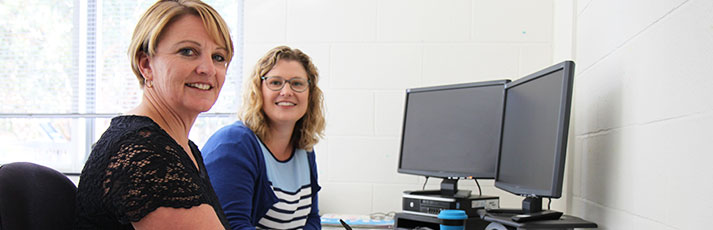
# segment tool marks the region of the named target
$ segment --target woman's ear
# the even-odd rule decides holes
[[[150,81],[153,80],[152,71],[150,64],[150,59],[148,55],[146,53],[142,52],[140,55],[138,63],[138,67],[140,72],[146,81]]]

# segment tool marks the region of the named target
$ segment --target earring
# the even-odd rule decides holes
[[[151,80],[146,80],[145,78],[145,86],[149,88],[152,88],[153,86],[153,84]]]

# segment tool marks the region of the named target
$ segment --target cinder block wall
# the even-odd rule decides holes
[[[320,181],[323,189],[320,193],[320,208],[322,213],[341,213],[364,214],[375,212],[401,211],[401,191],[421,189],[425,178],[396,173],[405,93],[406,88],[501,79],[516,79],[564,59],[553,60],[554,51],[555,5],[553,1],[409,0],[245,0],[244,51],[243,73],[249,74],[256,60],[271,47],[284,44],[301,49],[312,56],[321,74],[320,86],[325,92],[328,125],[325,139],[316,147]],[[503,206],[514,208],[520,206],[520,198],[494,188],[492,180],[483,180],[481,184],[484,194],[501,196]],[[461,181],[460,187],[477,191],[473,181]],[[441,181],[431,178],[426,188],[436,189]],[[572,52],[571,45],[559,51],[566,57]],[[564,199],[554,202],[557,208],[564,211]]]
[[[597,222],[601,229],[710,229],[708,223],[713,217],[713,184],[710,179],[713,174],[712,160],[713,116],[713,0],[634,1],[619,1],[609,0],[597,1],[581,0],[576,2],[575,53],[577,64],[574,118],[574,161],[569,186],[572,195],[569,210],[575,214]]]

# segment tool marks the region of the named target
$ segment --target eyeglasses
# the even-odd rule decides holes
[[[309,85],[309,80],[302,78],[293,78],[289,80],[284,79],[281,77],[268,77],[262,76],[261,79],[265,81],[267,85],[268,89],[275,91],[280,91],[285,85],[285,83],[289,83],[292,90],[296,92],[302,92],[306,91]]]

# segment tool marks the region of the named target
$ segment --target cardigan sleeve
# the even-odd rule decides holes
[[[258,155],[248,139],[249,135],[244,133],[236,135],[227,131],[223,133],[219,131],[210,138],[203,148],[206,169],[212,184],[224,211],[225,215],[233,230],[242,229],[256,229],[252,222],[252,218],[255,214],[254,205],[254,194],[256,187],[256,182],[260,176],[257,157]]]

